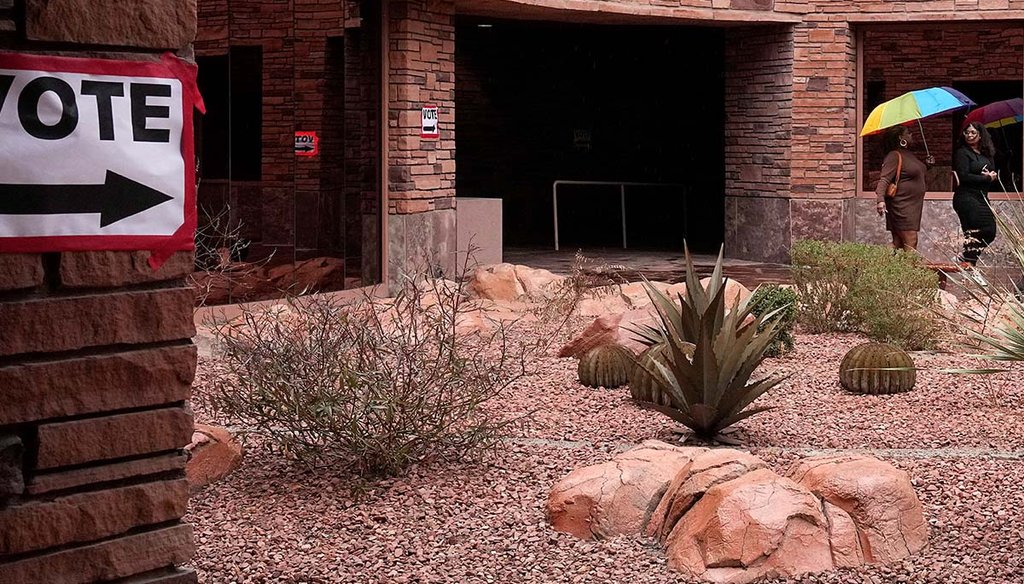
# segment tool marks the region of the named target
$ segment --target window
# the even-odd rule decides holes
[[[262,153],[262,48],[257,46],[230,47],[228,55],[198,57],[199,72],[197,81],[207,109],[206,115],[196,117],[197,153],[200,159],[200,176],[207,179],[227,179],[243,181],[257,181],[261,179]]]

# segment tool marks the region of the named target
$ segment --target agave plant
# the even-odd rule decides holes
[[[649,371],[672,404],[668,406],[642,401],[641,406],[664,414],[689,428],[700,438],[722,439],[721,432],[738,421],[770,409],[766,406],[747,408],[760,396],[783,381],[785,377],[768,377],[751,381],[754,371],[762,361],[779,325],[779,309],[754,317],[747,302],[737,298],[727,310],[725,298],[726,280],[723,276],[721,251],[707,288],[700,285],[688,248],[686,254],[686,292],[674,300],[648,283],[645,288],[659,316],[657,326],[640,328],[633,331],[645,343],[663,342],[666,346],[665,358],[654,361],[654,370]]]

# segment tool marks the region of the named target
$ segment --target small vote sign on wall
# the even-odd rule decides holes
[[[422,139],[430,139],[435,140],[440,138],[438,112],[438,107],[433,105],[424,105],[421,110],[421,133],[420,135]]]
[[[120,61],[39,56],[0,52],[0,179],[0,252],[123,249],[191,249],[195,225],[195,177],[191,111],[202,102],[195,88],[195,68],[168,54],[161,62]]]

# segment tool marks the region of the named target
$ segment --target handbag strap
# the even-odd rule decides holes
[[[903,162],[901,153],[897,151],[898,161],[896,172],[893,183],[898,189],[899,182],[901,177],[902,167],[902,162]]]

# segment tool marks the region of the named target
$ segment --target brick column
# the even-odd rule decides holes
[[[792,125],[793,105],[793,36],[791,27],[745,27],[727,29],[726,47],[725,208],[725,243],[727,256],[763,261],[787,261],[790,242],[790,163],[798,147],[793,144],[798,138]]]
[[[827,14],[808,14],[795,31],[793,121],[794,147],[792,163],[792,195],[791,218],[793,239],[818,239],[838,241],[853,238],[856,188],[856,139],[858,124],[856,118],[856,51],[854,34],[846,21]]]
[[[389,113],[388,177],[389,187],[388,238],[389,284],[393,285],[401,272],[419,269],[441,269],[449,277],[455,269],[455,114],[455,49],[454,2],[450,0],[394,0],[389,7],[388,91]],[[420,139],[421,107],[428,104],[439,106],[440,140]]]
[[[196,582],[194,571],[175,568],[193,555],[191,526],[181,523],[188,497],[182,448],[191,441],[192,419],[187,402],[196,365],[191,293],[182,280],[192,269],[191,253],[178,253],[155,272],[146,265],[147,252],[91,252],[0,255],[0,584],[73,584],[114,581],[178,584]],[[25,0],[23,13],[9,0],[0,0],[0,50],[39,52],[54,50],[81,57],[92,54],[74,49],[75,44],[114,47],[103,56],[125,59],[151,59],[163,49],[188,51],[196,27],[195,0],[129,1],[113,0]]]

